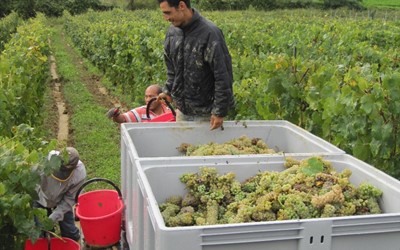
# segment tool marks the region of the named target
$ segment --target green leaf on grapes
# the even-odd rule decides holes
[[[321,160],[317,158],[313,157],[313,158],[308,159],[308,165],[303,168],[302,171],[305,175],[310,176],[316,175],[315,174],[323,171],[323,164]]]

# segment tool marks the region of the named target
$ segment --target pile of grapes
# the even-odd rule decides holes
[[[276,154],[275,150],[271,149],[267,145],[262,139],[258,138],[250,138],[246,136],[241,136],[241,137],[233,139],[224,143],[220,144],[213,142],[206,144],[193,145],[185,143],[182,143],[178,150],[187,156],[198,156],[221,155],[229,155],[252,154]]]
[[[201,167],[198,173],[185,173],[180,176],[180,181],[185,184],[187,192],[185,196],[171,196],[163,203],[159,205],[160,210],[166,225],[170,227],[183,226],[224,224],[235,223],[267,221],[359,215],[374,214],[382,213],[379,203],[379,199],[382,195],[382,191],[368,183],[362,183],[357,187],[349,182],[349,178],[352,173],[348,168],[339,173],[332,167],[330,162],[324,160],[320,157],[311,157],[300,161],[289,158],[284,162],[286,169],[280,172],[268,171],[260,172],[241,183],[235,180],[235,174],[231,172],[220,175],[214,167]]]

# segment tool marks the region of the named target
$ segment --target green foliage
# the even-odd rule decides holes
[[[312,176],[323,171],[323,166],[324,168],[323,162],[321,159],[317,158],[311,158],[307,160],[307,165],[302,168],[302,172],[307,176]]]
[[[118,8],[125,9],[130,2],[136,2],[133,0],[100,0],[100,4],[105,6],[109,6],[113,8]],[[157,1],[148,0],[148,2],[152,2],[153,3]]]
[[[0,131],[2,131],[2,135],[10,135],[11,128],[22,123],[27,123],[33,126],[41,122],[41,116],[39,111],[43,103],[43,95],[46,81],[49,75],[47,55],[49,55],[49,47],[48,43],[49,31],[44,25],[44,16],[40,15],[36,18],[31,20],[25,24],[18,27],[17,34],[13,36],[5,46],[4,50],[0,56],[0,86],[2,90],[0,94],[0,114]]]
[[[17,27],[21,24],[22,24],[22,20],[17,13],[14,12],[1,19],[0,20],[0,53],[4,48],[4,44],[8,42],[12,35],[13,34],[17,31]]]
[[[399,162],[399,151],[400,139],[396,135],[399,129],[396,122],[399,118],[397,82],[399,81],[399,48],[400,38],[396,22],[384,20],[373,20],[362,17],[363,12],[357,12],[360,18],[337,18],[347,14],[342,10],[325,12],[309,10],[305,11],[277,11],[268,13],[251,11],[239,12],[211,12],[203,14],[216,23],[223,31],[232,56],[237,119],[281,119],[290,121],[333,143],[353,155],[379,168],[396,177],[400,177],[400,171],[396,166]],[[116,86],[132,96],[132,102],[136,104],[141,101],[145,86],[152,82],[162,83],[165,79],[162,44],[168,24],[162,20],[159,12],[139,11],[132,13],[119,11],[100,14],[93,12],[78,17],[66,16],[65,26],[74,43],[82,52],[88,58],[109,76]]]
[[[100,0],[70,0],[66,1],[62,0],[38,0],[35,7],[35,11],[44,13],[46,16],[53,17],[59,17],[63,15],[63,11],[67,11],[74,15],[84,13],[89,9],[93,9],[97,10],[105,7],[100,4]]]
[[[71,14],[75,15],[77,14],[81,14],[85,12],[89,9],[95,9],[93,10],[100,9],[101,9],[99,0],[67,0],[69,1],[65,1],[66,10],[68,10]]]
[[[276,2],[278,2],[278,7],[281,8],[303,8],[314,7],[318,6],[316,3],[316,1],[310,0],[281,0]]]
[[[11,4],[12,0],[4,0],[0,1],[0,19],[3,18],[3,17],[8,15],[12,12],[12,8]]]
[[[245,1],[233,0],[216,0],[212,1],[208,0],[196,0],[198,1],[193,1],[193,6],[200,9],[205,10],[235,10],[247,8],[246,7]]]
[[[26,239],[36,240],[39,236],[41,230],[48,230],[52,228],[53,224],[47,217],[46,211],[41,209],[32,208],[33,201],[37,199],[36,187],[39,183],[40,179],[40,172],[49,173],[58,166],[50,164],[46,159],[48,152],[56,146],[54,141],[48,143],[35,136],[34,129],[24,124],[22,124],[12,129],[13,134],[11,138],[0,136],[0,238],[0,242],[7,242],[8,249],[21,249]],[[40,220],[44,228],[38,228],[34,222],[34,215]]]
[[[326,8],[335,8],[344,7],[357,8],[355,9],[363,7],[362,6],[362,1],[364,0],[323,0],[324,6]]]
[[[19,15],[25,19],[35,17],[36,13],[35,10],[36,0],[14,0],[11,2],[12,10],[16,11]]]
[[[400,8],[400,2],[396,0],[363,0],[363,4],[368,7],[389,8]]]
[[[35,17],[39,12],[51,17],[57,17],[61,16],[64,10],[68,11],[73,14],[79,14],[85,12],[89,9],[100,10],[106,10],[110,8],[100,4],[100,0],[69,0],[65,1],[59,0],[2,0],[0,3],[0,17],[7,15],[13,11],[17,12],[20,16],[26,19]]]
[[[271,10],[279,8],[285,9],[292,8],[304,8],[313,7],[320,8],[318,7],[331,8],[348,7],[354,9],[358,9],[362,8],[362,0],[323,0],[319,1],[311,0],[193,0],[193,6],[202,10],[242,10],[246,9],[267,10]]]
[[[98,12],[90,11],[87,15],[75,18],[69,15],[65,15],[65,27],[75,44],[89,60],[107,75],[120,88],[126,93],[133,97],[133,102],[132,107],[143,103],[143,94],[146,87],[152,83],[162,83],[165,77],[163,61],[163,47],[159,46],[164,36],[164,32],[166,25],[162,20],[160,15],[155,12],[150,13],[157,21],[149,25],[147,18],[148,12],[144,11],[135,11],[135,15],[131,16],[130,12],[126,12],[119,10],[115,10],[106,14],[107,18],[103,16],[100,21]],[[134,17],[135,22],[125,21],[129,16]]]
[[[127,9],[130,10],[147,9],[152,10],[150,9],[155,10],[159,8],[159,6],[158,1],[148,0],[128,0],[128,2]]]
[[[47,16],[50,17],[57,17],[62,16],[63,11],[66,9],[66,1],[62,0],[38,0],[37,4],[36,5],[36,11],[43,13]]]

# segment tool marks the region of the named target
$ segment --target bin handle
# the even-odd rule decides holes
[[[157,100],[157,98],[155,97],[151,99],[150,100],[147,104],[146,109],[146,116],[149,120],[150,118],[150,106],[153,102]],[[164,97],[163,99],[171,111],[174,117],[176,117],[176,113],[170,102],[168,102]]]
[[[122,195],[122,194],[120,190],[116,184],[109,180],[104,178],[94,178],[85,182],[79,189],[75,197],[75,202],[77,205],[78,201],[78,197],[83,189],[85,187],[90,184],[94,182],[98,182],[100,181],[105,182],[109,184],[115,188],[118,193],[118,194],[121,199]]]

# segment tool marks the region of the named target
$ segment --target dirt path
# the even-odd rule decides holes
[[[66,51],[71,55],[74,64],[78,67],[81,77],[81,81],[84,82],[87,87],[93,96],[100,105],[107,107],[122,106],[118,98],[114,97],[110,95],[105,87],[101,85],[101,77],[93,74],[89,72],[82,59],[75,51],[75,50],[67,43],[63,33],[64,42]]]
[[[61,91],[61,85],[59,77],[57,73],[57,68],[55,59],[52,55],[50,58],[50,70],[52,81],[52,93],[54,101],[58,111],[58,118],[59,116],[57,127],[58,125],[57,134],[57,139],[60,144],[67,144],[68,140],[69,128],[69,118],[67,109],[65,104],[63,95]]]
[[[54,106],[58,108],[55,112],[58,119],[53,126],[57,126],[51,130],[56,131],[59,145],[74,145],[73,131],[70,127],[70,109],[66,103],[62,91],[62,77],[59,77],[57,70],[57,62],[53,55],[50,58],[50,70],[52,82],[52,97],[55,103]],[[82,59],[66,41],[63,33],[65,50],[72,57],[73,64],[77,66],[80,76],[80,81],[85,84],[92,95],[99,104],[100,105],[106,107],[121,107],[122,111],[129,109],[115,97],[109,94],[108,90],[101,84],[101,77],[90,73],[84,64]]]
[[[71,109],[68,105],[63,94],[63,81],[62,76],[60,77],[57,71],[57,60],[52,56],[49,58],[50,62],[51,84],[51,97],[54,102],[51,109],[52,114],[50,116],[52,121],[46,121],[52,124],[52,131],[56,131],[57,139],[59,146],[64,145],[72,146],[75,144],[74,139],[74,134],[70,124],[70,119],[72,115]],[[73,65],[77,65],[80,81],[85,85],[98,104],[104,107],[110,107],[123,106],[116,97],[111,96],[105,87],[101,83],[101,77],[90,73],[82,61],[82,59],[68,43],[67,43],[65,38],[63,43],[65,51],[71,56]],[[118,250],[118,246],[112,246],[107,248],[96,248],[96,250]],[[81,241],[82,249],[89,250],[93,249],[93,248],[86,246],[84,242]],[[80,227],[79,221],[77,222],[78,229]]]

